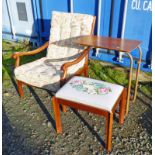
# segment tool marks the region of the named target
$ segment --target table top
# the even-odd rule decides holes
[[[123,52],[130,52],[138,47],[141,43],[141,41],[133,40],[123,39],[119,38],[105,37],[98,36],[92,35],[88,35],[90,36],[82,36],[75,40],[75,44],[76,43],[83,46],[88,46],[96,48],[101,48],[111,50],[115,50]]]

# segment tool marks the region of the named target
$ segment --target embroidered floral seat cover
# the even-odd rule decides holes
[[[56,93],[56,97],[59,98],[87,105],[101,109],[106,110],[111,112],[112,109],[117,100],[121,94],[123,90],[123,86],[106,82],[101,81],[83,77],[74,76],[71,80],[70,80]]]

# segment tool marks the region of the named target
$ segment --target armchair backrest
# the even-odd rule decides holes
[[[51,28],[50,32],[49,45],[47,51],[47,57],[51,59],[64,60],[71,60],[76,58],[83,49],[84,48],[79,46],[74,43],[73,44],[73,39],[74,39],[78,36],[84,35],[88,35],[93,34],[94,30],[95,21],[95,17],[90,15],[75,13],[69,13],[59,12],[53,11],[52,14]]]

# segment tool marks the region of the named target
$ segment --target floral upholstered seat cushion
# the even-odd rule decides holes
[[[87,105],[101,109],[109,111],[111,111],[114,105],[121,94],[123,90],[123,86],[117,85],[118,84],[113,84],[106,82],[101,81],[88,78],[75,76],[69,81],[56,93],[56,97],[59,98]]]
[[[60,87],[60,78],[62,74],[61,67],[67,61],[63,61],[55,62],[52,60],[46,57],[44,57],[42,58],[37,60],[30,63],[28,63],[24,65],[22,65],[16,68],[14,71],[16,78],[16,79],[31,85],[49,90],[53,91],[57,91]],[[72,75],[80,66],[82,64],[77,64],[76,66],[72,68],[72,67],[68,69],[68,75]]]
[[[61,67],[64,63],[72,61],[79,57],[83,48],[83,47],[78,46],[73,43],[73,37],[79,36],[82,35],[87,35],[91,34],[93,21],[93,16],[89,15],[74,13],[70,13],[58,12],[54,11],[52,14],[51,26],[49,44],[47,51],[47,56],[41,59],[34,61],[34,62],[22,65],[16,68],[14,72],[17,80],[21,81],[34,86],[47,89],[52,91],[56,91],[59,89],[60,85],[60,78],[62,73],[60,69]],[[67,74],[68,76],[73,74],[84,65],[85,59],[83,59],[77,64],[70,67],[69,68]]]
[[[26,83],[37,87],[44,88],[49,90],[56,91],[59,89],[60,85],[60,79],[61,73],[60,68],[61,64],[57,65],[55,65],[47,58],[45,57],[40,59],[24,65],[22,65],[16,68],[14,72],[17,80],[19,80]]]

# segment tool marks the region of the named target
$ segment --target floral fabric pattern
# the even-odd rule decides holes
[[[51,27],[50,31],[49,46],[47,50],[47,57],[51,59],[56,59],[65,58],[69,60],[71,59],[69,58],[73,58],[72,60],[78,57],[77,55],[81,53],[83,51],[84,47],[76,44],[72,41],[77,38],[76,37],[84,35],[90,35],[92,30],[92,26],[94,17],[91,15],[76,13],[69,13],[53,11],[52,14]]]
[[[89,94],[100,95],[105,95],[111,92],[112,92],[111,88],[110,88],[105,85],[101,83],[89,81],[83,80],[76,80],[72,81],[68,84],[70,84],[72,88],[74,88],[78,91],[80,91],[85,92]]]
[[[83,51],[83,47],[76,45],[71,41],[74,37],[82,35],[86,35],[91,34],[93,20],[93,16],[89,15],[73,13],[68,13],[53,11],[52,16],[49,44],[46,57],[44,57],[35,61],[20,66],[16,68],[14,72],[16,77],[16,79],[31,85],[42,88],[47,89],[51,91],[57,91],[60,87],[60,80],[62,73],[61,67],[64,63],[75,60],[76,59],[80,56],[80,52]],[[67,73],[68,77],[69,76],[73,74],[78,70],[84,66],[85,58],[83,58],[80,62],[76,64],[69,67]]]

